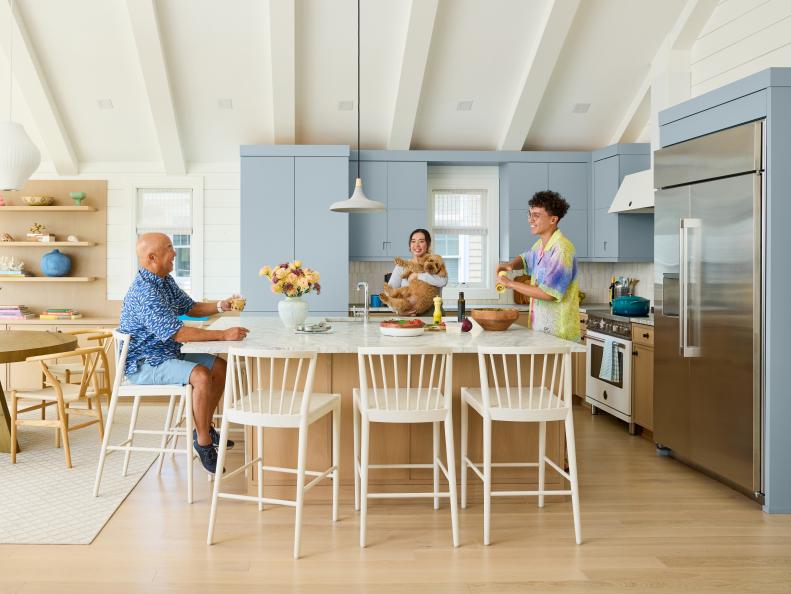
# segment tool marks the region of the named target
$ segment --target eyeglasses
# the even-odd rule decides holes
[[[529,212],[527,216],[528,220],[536,220],[540,219],[543,215],[543,213],[541,213]]]

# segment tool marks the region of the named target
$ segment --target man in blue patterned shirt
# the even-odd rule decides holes
[[[176,283],[170,274],[176,254],[169,237],[160,233],[147,233],[138,238],[137,251],[140,268],[124,299],[120,319],[120,331],[131,335],[124,372],[129,382],[137,384],[192,384],[194,426],[193,445],[207,471],[212,473],[216,472],[218,433],[211,424],[213,414],[223,393],[226,369],[225,361],[210,354],[181,354],[181,343],[193,341],[242,341],[249,331],[238,326],[224,330],[208,330],[185,326],[178,316],[185,315],[199,317],[230,310],[230,299],[214,303],[195,303]]]

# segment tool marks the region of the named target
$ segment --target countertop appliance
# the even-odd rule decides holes
[[[596,414],[598,410],[603,410],[629,423],[630,434],[635,431],[631,413],[632,409],[632,347],[630,318],[614,315],[608,310],[588,310],[585,338],[587,348],[586,359],[586,402],[591,405],[591,413]],[[609,340],[617,351],[618,381],[613,381],[600,377],[602,361]]]
[[[668,147],[655,152],[655,321],[654,440],[674,456],[762,502],[763,368],[763,320],[762,316],[764,235],[763,230],[763,124],[760,120]]]

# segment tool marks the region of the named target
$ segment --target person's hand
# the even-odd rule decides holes
[[[500,284],[507,288],[512,288],[516,283],[514,280],[505,275],[500,276],[498,273],[495,278],[495,284]]]
[[[497,266],[495,271],[496,275],[501,271],[505,271],[510,272],[514,269],[513,268],[510,263],[499,263]]]
[[[418,273],[413,272],[409,275],[408,280],[411,281],[418,278]]]
[[[248,328],[238,327],[232,327],[223,331],[223,340],[228,341],[240,341],[244,340],[249,332]]]
[[[223,311],[228,311],[232,310],[232,301],[241,297],[241,296],[237,294],[233,294],[232,296],[224,300],[220,300],[220,306]]]

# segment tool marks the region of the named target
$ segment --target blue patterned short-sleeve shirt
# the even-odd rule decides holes
[[[181,353],[181,344],[171,338],[184,324],[178,317],[190,311],[195,303],[176,283],[172,276],[160,277],[142,267],[138,272],[123,301],[120,319],[120,331],[131,336],[125,369],[127,375],[135,373],[143,359],[150,365],[157,366],[165,361],[179,357]]]

